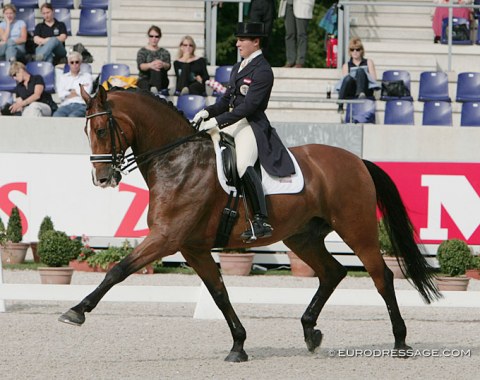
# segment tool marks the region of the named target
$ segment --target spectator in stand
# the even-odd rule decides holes
[[[197,57],[195,54],[196,45],[192,37],[187,35],[182,40],[179,47],[178,60],[174,61],[174,67],[176,78],[176,94],[182,94],[205,95],[205,83],[209,78],[206,60],[202,57]]]
[[[369,97],[373,97],[373,90],[381,88],[377,81],[376,83],[377,78],[375,66],[373,61],[364,57],[365,52],[363,44],[360,38],[354,36],[349,43],[349,50],[350,60],[342,66],[342,79],[337,83],[336,88],[339,92],[338,99],[350,99],[354,98],[363,99]],[[343,112],[343,104],[339,104],[338,109],[339,112]]]
[[[295,67],[300,68],[304,66],[307,52],[307,43],[308,37],[307,30],[309,21],[313,16],[313,9],[315,0],[280,0],[279,17],[285,17],[285,25],[286,63],[284,67]]]
[[[9,74],[16,80],[17,84],[15,90],[16,98],[10,109],[11,114],[19,114],[32,117],[37,116],[51,116],[52,112],[52,107],[56,106],[50,94],[44,91],[45,87],[43,78],[39,75],[31,75],[26,69],[25,65],[20,62],[15,62],[10,65]]]
[[[26,52],[25,48],[25,44],[27,40],[27,30],[25,22],[22,20],[16,20],[16,7],[12,4],[6,4],[3,8],[3,13],[4,19],[0,24],[0,60],[4,60],[14,62],[23,58]]]
[[[44,21],[36,25],[34,32],[34,42],[38,45],[35,50],[35,61],[47,61],[53,63],[59,63],[66,57],[67,53],[65,47],[65,42],[67,38],[67,30],[65,24],[55,19],[53,7],[50,3],[43,3],[40,9]]]
[[[263,37],[262,46],[262,51],[264,56],[268,58],[269,37],[272,33],[273,28],[273,24],[275,17],[276,13],[276,9],[275,0],[251,0],[250,5],[249,14],[249,18],[251,22],[260,22],[264,23],[266,36]]]
[[[163,95],[168,95],[168,89],[169,81],[167,73],[171,66],[171,62],[170,53],[165,49],[158,46],[162,36],[161,29],[157,26],[153,25],[147,30],[148,42],[147,46],[140,49],[137,54],[137,64],[139,71],[139,79],[136,85],[140,88],[152,91],[154,93],[159,93]]]
[[[84,117],[86,114],[86,105],[80,94],[80,86],[84,87],[85,91],[91,94],[92,88],[92,77],[90,73],[80,71],[82,60],[82,55],[75,51],[71,51],[67,57],[70,71],[61,75],[56,82],[56,92],[61,100],[58,110],[54,112],[53,117]]]
[[[448,17],[449,12],[449,8],[445,7],[437,7],[434,11],[432,18],[432,27],[434,34],[434,43],[439,43],[442,35],[442,29],[443,19]],[[471,21],[473,17],[473,13],[472,8],[453,8],[453,17],[463,18]],[[461,5],[463,4],[466,5],[472,4],[473,0],[458,0],[458,4]],[[449,3],[449,0],[434,0],[434,3],[440,4],[444,4]]]

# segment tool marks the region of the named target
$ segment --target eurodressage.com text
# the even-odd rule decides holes
[[[471,350],[457,349],[383,349],[338,349],[336,350],[329,350],[329,356],[332,357],[450,357],[454,358],[463,357],[471,357]]]

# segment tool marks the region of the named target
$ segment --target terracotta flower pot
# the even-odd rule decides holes
[[[40,273],[41,283],[44,284],[70,284],[74,269],[70,267],[42,267],[37,269]]]
[[[442,291],[466,291],[468,286],[469,281],[470,279],[464,276],[448,277],[450,276],[440,276],[436,277],[436,281],[438,289]]]
[[[465,274],[466,276],[466,277],[478,280],[480,280],[480,269],[468,269]]]
[[[95,272],[96,270],[96,268],[91,266],[85,261],[71,260],[69,263],[69,267],[70,267],[77,271],[90,272]]]
[[[23,242],[17,243],[7,242],[5,246],[1,248],[1,254],[2,264],[19,264],[24,262],[29,245],[28,243],[21,243]]]
[[[306,277],[311,277],[315,276],[315,271],[307,264],[302,260],[294,253],[290,251],[287,252],[287,253],[290,260],[290,264],[291,270],[293,276]]]
[[[405,277],[396,258],[397,257],[388,256],[384,256],[383,258],[387,266],[393,273],[395,279],[405,279]],[[400,259],[401,263],[404,260]]]
[[[35,263],[39,263],[40,261],[40,257],[38,255],[37,250],[38,246],[38,242],[31,242],[30,245],[30,247],[32,251],[33,258]]]
[[[245,276],[249,275],[251,270],[255,253],[219,253],[220,266],[222,271],[222,275],[232,275]]]

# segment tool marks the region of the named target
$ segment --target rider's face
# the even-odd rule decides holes
[[[248,57],[254,52],[260,48],[259,43],[259,38],[254,38],[238,37],[237,40],[236,47],[237,47],[241,57],[243,58],[247,58]]]

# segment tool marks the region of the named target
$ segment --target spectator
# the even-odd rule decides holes
[[[262,45],[262,51],[265,57],[268,58],[269,37],[272,33],[273,28],[273,24],[275,17],[276,13],[275,8],[275,0],[251,0],[250,5],[249,14],[249,18],[251,22],[260,22],[264,23],[266,36],[263,38]]]
[[[157,26],[153,25],[147,30],[148,42],[147,46],[140,49],[137,54],[137,64],[139,71],[139,79],[137,83],[137,87],[148,90],[164,95],[168,95],[168,89],[169,81],[167,73],[171,66],[171,62],[170,53],[165,49],[158,46],[160,39],[162,36],[161,29]]]
[[[65,47],[65,42],[67,38],[67,30],[65,24],[55,19],[52,5],[49,3],[43,3],[40,9],[44,21],[36,25],[34,32],[34,42],[38,45],[35,50],[35,61],[43,61],[54,62],[59,63],[67,54]]]
[[[353,37],[349,43],[349,50],[350,60],[342,66],[342,79],[337,83],[336,88],[339,92],[338,99],[345,99],[373,97],[373,90],[380,88],[379,84],[376,82],[377,78],[375,67],[373,61],[364,57],[365,52],[362,42],[359,37]],[[338,111],[343,112],[343,104],[339,104]]]
[[[54,112],[53,117],[84,117],[86,114],[86,105],[80,94],[80,85],[84,87],[85,91],[91,94],[92,88],[92,77],[90,73],[79,71],[82,63],[82,55],[75,51],[71,51],[67,57],[70,71],[61,75],[56,82],[56,92],[61,100],[58,110]]]
[[[448,17],[449,12],[449,8],[443,7],[437,7],[434,11],[432,19],[432,27],[434,34],[434,43],[438,43],[440,41],[442,34],[442,27],[443,19]],[[470,21],[472,19],[473,13],[471,8],[453,8],[453,17],[463,18]],[[467,5],[472,3],[473,0],[458,0],[459,5],[463,4]],[[434,3],[444,4],[449,3],[449,0],[434,0]]]
[[[16,80],[17,84],[15,89],[16,99],[14,103],[10,108],[10,112],[13,114],[21,113],[22,116],[51,116],[52,110],[56,106],[50,94],[44,91],[45,87],[43,78],[39,75],[30,75],[23,63],[19,62],[13,62],[10,67],[9,74]]]
[[[3,8],[4,19],[0,24],[0,60],[6,60],[12,62],[14,62],[23,58],[26,52],[25,48],[25,44],[27,40],[27,31],[25,22],[22,20],[16,20],[16,7],[12,4],[6,4]]]
[[[313,9],[315,0],[281,0],[279,10],[279,17],[285,17],[285,25],[286,63],[284,67],[295,67],[300,68],[304,66],[307,52],[307,44],[308,36],[307,31],[309,20],[312,19],[313,13]]]
[[[209,78],[206,60],[202,57],[195,56],[196,45],[192,37],[187,35],[182,40],[179,47],[178,60],[174,61],[174,67],[176,78],[176,94],[185,95],[183,94],[205,95],[205,83]]]

